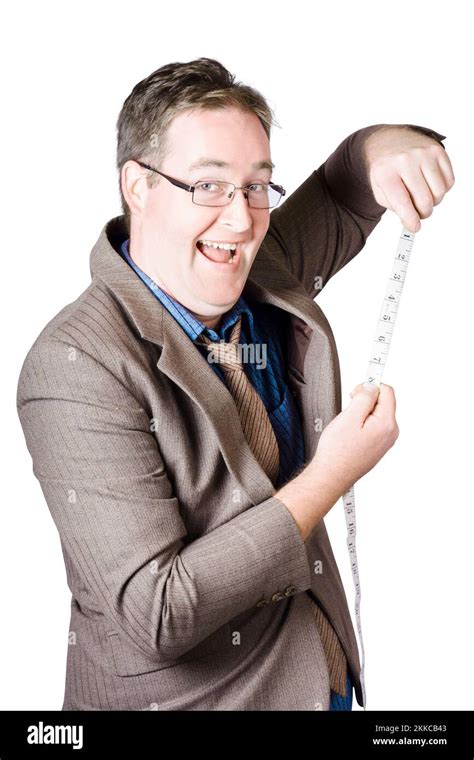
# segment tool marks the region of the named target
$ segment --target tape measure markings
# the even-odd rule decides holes
[[[403,227],[393,265],[384,296],[376,329],[372,344],[372,350],[365,381],[379,386],[382,378],[392,339],[394,327],[415,237],[415,234]],[[365,655],[363,643],[360,610],[360,582],[356,546],[356,518],[354,485],[343,496],[343,504],[347,530],[347,544],[355,590],[355,614],[361,653],[361,666],[360,677],[364,711],[366,708],[365,667]]]

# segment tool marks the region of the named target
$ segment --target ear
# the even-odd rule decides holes
[[[121,184],[122,192],[132,214],[136,216],[141,216],[144,210],[148,194],[150,190],[147,185],[146,179],[147,171],[134,161],[129,160],[123,166],[121,172]]]

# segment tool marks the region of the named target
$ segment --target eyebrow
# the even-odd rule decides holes
[[[203,157],[199,159],[189,167],[188,171],[192,171],[197,169],[209,167],[230,168],[230,164],[221,160]],[[271,172],[275,168],[275,164],[267,159],[261,161],[255,162],[251,165],[252,169],[267,169]]]

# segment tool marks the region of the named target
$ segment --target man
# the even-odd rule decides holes
[[[163,66],[137,85],[124,103],[118,122],[118,164],[124,214],[107,222],[91,254],[92,285],[46,325],[27,355],[18,382],[18,410],[34,468],[60,536],[72,599],[64,710],[266,710],[351,709],[353,688],[362,705],[358,651],[345,594],[322,518],[346,490],[377,463],[398,437],[393,388],[383,384],[379,392],[358,386],[342,412],[337,350],[328,322],[313,299],[328,280],[361,250],[387,207],[395,211],[406,226],[414,231],[455,182],[439,133],[418,126],[376,125],[355,132],[277,208],[285,190],[273,181],[269,139],[272,117],[267,103],[256,90],[236,82],[217,60],[205,59]]]

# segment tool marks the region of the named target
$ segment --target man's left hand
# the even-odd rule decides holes
[[[425,219],[432,214],[433,206],[438,205],[454,184],[455,178],[450,160],[443,146],[434,138],[402,125],[384,127],[372,133],[367,139],[365,145],[365,153],[369,178],[374,197],[380,205],[393,211],[398,215],[403,225],[412,232],[417,232],[421,227],[420,219]]]

